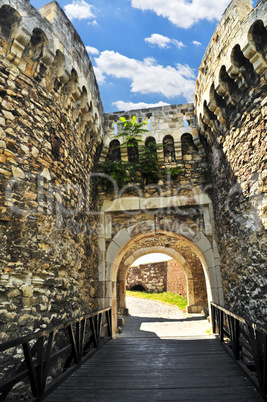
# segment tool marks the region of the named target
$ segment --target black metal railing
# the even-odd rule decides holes
[[[213,302],[211,304],[211,316],[213,333],[218,335],[219,338],[233,358],[253,381],[259,390],[265,400],[267,400],[267,327],[262,326],[248,321],[243,318],[236,315],[217,304]]]
[[[111,308],[109,307],[77,318],[47,329],[0,344],[0,350],[1,366],[3,370],[0,386],[0,402],[10,398],[14,401],[14,396],[25,394],[24,399],[28,399],[40,401],[50,394],[57,387],[82,364],[93,355],[96,351],[112,337],[112,321]],[[18,390],[22,387],[21,391]]]

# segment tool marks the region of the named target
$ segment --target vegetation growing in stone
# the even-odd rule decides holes
[[[167,175],[169,175],[171,179],[172,180],[176,180],[179,176],[182,170],[180,166],[176,166],[178,167],[171,167],[167,169]]]
[[[137,172],[134,168],[133,164],[126,161],[119,160],[115,161],[107,160],[98,164],[98,171],[105,174],[110,176],[117,184],[119,188],[121,188],[126,185],[133,182],[139,181],[139,177],[137,176]],[[112,185],[110,181],[105,180],[105,188]]]
[[[122,143],[120,143],[120,147],[125,147],[128,153],[128,161],[116,160],[107,160],[98,164],[98,171],[110,176],[115,181],[119,188],[132,183],[137,184],[143,187],[150,184],[157,184],[163,173],[163,169],[162,165],[159,161],[157,155],[157,150],[160,146],[155,143],[151,143],[145,145],[141,135],[150,131],[144,128],[147,122],[138,123],[135,115],[129,120],[127,120],[122,116],[118,125],[121,129],[115,138],[122,138]],[[173,180],[177,179],[181,171],[181,167],[177,166],[178,167],[170,167],[165,173]],[[107,190],[111,183],[105,180],[104,186]]]
[[[126,118],[122,117],[120,117],[121,122],[118,122],[118,126],[121,127],[121,132],[117,134],[116,138],[122,138],[124,142],[121,143],[121,146],[126,148],[133,147],[133,141],[139,144],[143,144],[142,135],[144,133],[150,132],[148,130],[143,127],[148,123],[146,122],[137,123],[136,116],[133,116],[130,120],[126,120]]]
[[[147,146],[143,147],[139,155],[139,161],[138,166],[140,170],[142,176],[143,182],[142,184],[145,185],[150,184],[157,183],[160,177],[159,178],[159,174],[161,167],[161,165],[158,160],[157,155],[157,151],[158,147],[159,146],[154,143],[152,143]]]

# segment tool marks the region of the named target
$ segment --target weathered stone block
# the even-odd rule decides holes
[[[12,169],[13,177],[16,178],[24,179],[25,178],[25,174],[24,173],[20,168],[12,166]]]
[[[6,120],[11,120],[11,121],[15,120],[15,116],[10,112],[5,110],[2,110],[2,112]]]
[[[30,286],[25,285],[21,286],[21,289],[24,297],[32,297],[33,295],[33,287],[31,286]]]
[[[7,297],[10,299],[15,298],[21,295],[21,291],[18,289],[14,289],[12,290],[7,293]]]

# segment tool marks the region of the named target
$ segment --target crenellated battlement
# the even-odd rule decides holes
[[[261,278],[265,281],[266,272],[264,270],[266,255],[263,245],[266,240],[267,214],[266,181],[267,177],[266,160],[267,71],[267,25],[266,0],[259,0],[253,10],[249,0],[232,0],[215,31],[201,63],[196,84],[195,104],[200,136],[204,137],[210,150],[211,173],[213,185],[213,205],[216,224],[216,231],[221,259],[221,269],[224,286],[225,301],[230,307],[241,314],[254,315],[258,319],[266,313],[266,294],[257,278]]]
[[[74,120],[79,122],[80,135],[88,130],[92,132],[96,144],[100,143],[103,136],[103,108],[92,65],[84,45],[75,29],[56,1],[50,3],[41,8],[39,12],[25,0],[14,0],[11,7],[10,2],[6,0],[0,0],[0,7],[1,12],[0,27],[1,48],[0,55],[2,61],[14,71],[18,71],[33,79],[41,86],[47,89],[56,99],[60,99],[61,105]]]
[[[260,0],[253,10],[249,0],[238,1],[234,0],[229,5],[215,31],[206,51],[201,64],[196,84],[195,106],[197,111],[197,115],[201,133],[211,142],[214,135],[216,136],[218,132],[226,132],[231,123],[229,120],[231,113],[235,110],[236,106],[244,96],[245,93],[250,91],[261,77],[266,80],[265,75],[267,69],[266,46],[267,27],[266,4],[265,0]]]

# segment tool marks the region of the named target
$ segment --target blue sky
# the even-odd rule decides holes
[[[105,112],[134,109],[169,104],[179,104],[193,101],[194,88],[198,70],[206,48],[222,14],[229,3],[229,0],[57,0],[70,19],[78,32],[87,48],[94,67]],[[38,9],[49,1],[42,0],[30,0],[32,5]]]

